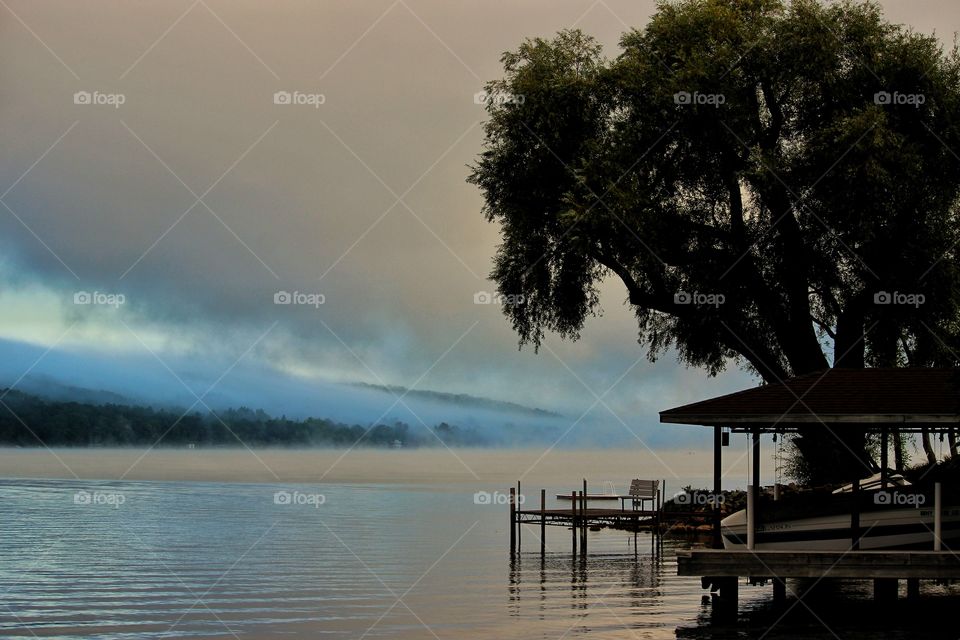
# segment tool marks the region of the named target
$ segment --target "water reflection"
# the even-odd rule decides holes
[[[954,620],[960,586],[923,584],[923,600],[876,606],[869,583],[788,583],[790,590],[806,594],[801,604],[793,594],[784,606],[773,605],[770,586],[741,586],[739,614],[723,621],[697,578],[677,577],[676,552],[690,543],[670,538],[657,545],[648,534],[612,531],[591,532],[587,556],[570,554],[570,530],[548,527],[545,556],[530,528],[523,533],[528,543],[517,557],[509,558],[503,510],[473,503],[471,491],[377,486],[323,486],[324,505],[276,502],[277,485],[161,483],[82,483],[62,481],[2,481],[0,489],[0,637],[151,639],[183,637],[301,638],[486,639],[557,640],[561,638],[788,638],[957,638],[956,631],[941,632],[936,621]],[[126,497],[122,504],[84,504],[82,490]],[[283,490],[309,493],[318,487],[287,485]]]

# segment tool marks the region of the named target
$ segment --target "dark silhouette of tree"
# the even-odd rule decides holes
[[[552,40],[532,39],[502,57],[505,77],[489,83],[485,148],[468,179],[484,193],[486,218],[500,225],[502,237],[491,274],[501,293],[522,296],[523,302],[503,307],[522,343],[538,347],[547,331],[575,340],[588,317],[599,311],[598,284],[610,275],[622,282],[638,321],[639,339],[652,360],[672,348],[681,361],[716,375],[733,359],[770,382],[830,367],[954,365],[958,342],[957,202],[960,191],[960,55],[943,49],[937,40],[886,22],[876,4],[809,0],[688,0],[660,6],[646,28],[623,34],[619,56],[607,60],[594,40],[579,31],[563,31]],[[827,482],[866,474],[869,461],[862,431],[823,427],[795,442],[814,481]]]

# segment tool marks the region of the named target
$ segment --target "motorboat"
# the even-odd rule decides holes
[[[878,474],[860,481],[858,491],[852,483],[833,490],[801,492],[774,500],[767,496],[760,497],[757,504],[754,550],[769,550],[847,551],[852,549],[854,537],[859,537],[859,550],[934,549],[934,492],[932,486],[916,487],[900,475],[889,471],[884,478]],[[960,550],[960,500],[944,487],[941,532],[942,548]],[[721,531],[724,549],[747,549],[747,510],[740,510],[721,520]]]

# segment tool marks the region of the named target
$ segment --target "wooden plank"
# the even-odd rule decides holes
[[[960,578],[960,558],[950,552],[920,551],[872,551],[838,552],[698,550],[677,553],[678,575],[723,577],[730,576],[790,578],[816,578],[826,576],[837,578],[914,578],[937,579]]]

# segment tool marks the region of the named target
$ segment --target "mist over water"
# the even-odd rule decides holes
[[[535,448],[519,449],[246,449],[242,447],[209,449],[130,448],[120,449],[91,448],[23,449],[0,448],[0,466],[4,477],[61,479],[247,482],[308,482],[327,484],[430,485],[433,489],[472,493],[477,490],[506,491],[518,481],[535,497],[541,487],[565,493],[580,488],[584,478],[598,491],[626,492],[632,478],[663,479],[668,497],[688,485],[705,488],[712,484],[712,453],[704,450],[649,450],[639,447],[621,450],[597,449],[576,450]],[[734,452],[724,458],[724,488],[743,488],[747,480],[745,457]],[[772,461],[764,460],[761,470],[764,483],[773,475]]]

